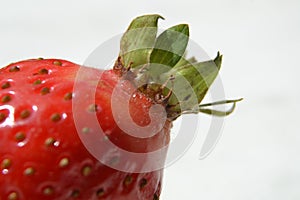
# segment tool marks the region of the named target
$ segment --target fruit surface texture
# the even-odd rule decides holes
[[[163,17],[156,15],[146,15],[135,18],[121,39],[120,53],[111,69],[104,70],[83,66],[61,59],[32,59],[12,63],[0,69],[0,200],[64,200],[68,199],[87,200],[105,199],[110,200],[158,200],[161,192],[164,165],[170,140],[170,132],[173,122],[183,114],[196,114],[200,112],[221,116],[227,115],[233,111],[223,112],[205,108],[214,104],[200,105],[201,102],[218,73],[223,58],[219,53],[215,59],[197,63],[192,59],[186,59],[184,54],[188,40],[188,25],[182,24],[172,27],[157,36],[157,21]],[[240,100],[219,101],[215,104],[235,103]],[[157,68],[158,65],[167,66]]]

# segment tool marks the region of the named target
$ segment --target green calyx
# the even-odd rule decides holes
[[[222,56],[219,52],[215,59],[202,62],[198,62],[195,58],[186,59],[186,50],[189,40],[189,26],[185,24],[176,25],[163,31],[157,36],[158,30],[157,24],[159,19],[164,19],[159,15],[144,15],[134,19],[121,39],[119,59],[124,67],[131,70],[136,75],[134,80],[140,90],[156,101],[160,102],[165,104],[169,119],[175,119],[182,114],[189,113],[198,113],[200,112],[217,116],[225,116],[233,112],[236,103],[242,99],[232,100],[226,100],[208,104],[200,104],[213,82],[217,76],[221,66],[222,60]],[[220,111],[208,108],[208,107],[222,104],[232,104],[232,107],[227,111]]]

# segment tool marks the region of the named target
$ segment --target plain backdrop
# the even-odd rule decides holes
[[[0,0],[0,65],[4,66],[12,62],[29,58],[50,57],[62,58],[82,64],[93,50],[112,37],[123,32],[134,17],[144,14],[153,13],[161,14],[166,20],[158,22],[163,29],[181,22],[190,24],[191,38],[205,50],[209,56],[214,57],[217,51],[221,51],[224,56],[223,66],[220,74],[227,98],[244,98],[233,115],[226,118],[221,138],[211,154],[200,161],[199,155],[207,127],[205,121],[209,123],[210,117],[204,115],[200,116],[199,132],[193,143],[183,157],[166,169],[162,199],[167,200],[196,199],[215,200],[300,200],[300,135],[299,126],[300,70],[299,62],[300,36],[300,2],[296,0],[216,0],[205,1],[187,0],[182,1],[174,0],[125,0],[121,1],[113,0],[107,1],[87,0],[83,1],[69,0],[58,0],[44,1],[32,0],[22,1],[12,0],[8,1]]]

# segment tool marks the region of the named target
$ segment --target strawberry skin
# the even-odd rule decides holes
[[[119,147],[131,152],[143,153],[153,151],[167,145],[169,141],[169,131],[172,124],[169,120],[160,132],[150,138],[138,138],[130,136],[122,131],[114,120],[111,105],[111,97],[114,87],[121,79],[116,70],[110,70],[104,71],[80,66],[64,60],[54,59],[32,59],[11,64],[0,70],[0,162],[1,166],[0,181],[0,199],[18,200],[53,199],[61,200],[70,199],[150,199],[158,199],[161,188],[162,170],[145,173],[130,173],[117,170],[103,164],[90,154],[82,142],[78,134],[82,134],[74,122],[73,108],[83,115],[76,116],[76,121],[87,122],[87,126],[84,130],[89,130],[89,134],[97,134],[96,125],[88,123],[89,119],[96,115],[99,124],[109,140]],[[137,92],[140,98],[131,99],[129,104],[133,120],[140,125],[147,125],[150,120],[148,115],[149,109],[154,103],[151,99],[142,94]],[[76,79],[78,69],[83,69],[89,81]],[[134,88],[130,81],[124,80],[124,90],[131,94]],[[73,89],[75,80],[77,89]],[[96,88],[94,94],[92,88]],[[164,159],[165,155],[160,158]]]

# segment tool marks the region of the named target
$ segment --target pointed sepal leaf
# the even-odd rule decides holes
[[[156,63],[171,67],[174,67],[183,56],[185,52],[189,39],[189,26],[186,24],[179,24],[168,29],[161,33],[156,40],[154,48],[150,56],[150,63]]]
[[[166,79],[165,77],[173,76],[174,78],[173,82],[170,83],[169,88],[173,88],[174,93],[169,100],[170,109],[170,113],[175,113],[176,118],[176,113],[181,114],[182,111],[186,111],[199,112],[199,107],[197,106],[203,99],[209,88],[217,76],[220,69],[222,60],[222,55],[218,54],[215,59],[186,65],[178,65],[168,72],[162,75]],[[180,102],[180,105],[177,103]]]
[[[119,56],[120,56],[123,62],[126,67],[130,65],[133,67],[139,66],[149,62],[149,58],[151,50],[154,46],[157,33],[157,24],[159,19],[164,19],[159,15],[153,14],[155,15],[144,15],[136,18],[132,21],[127,30],[124,34],[121,39],[120,48],[120,52]]]

